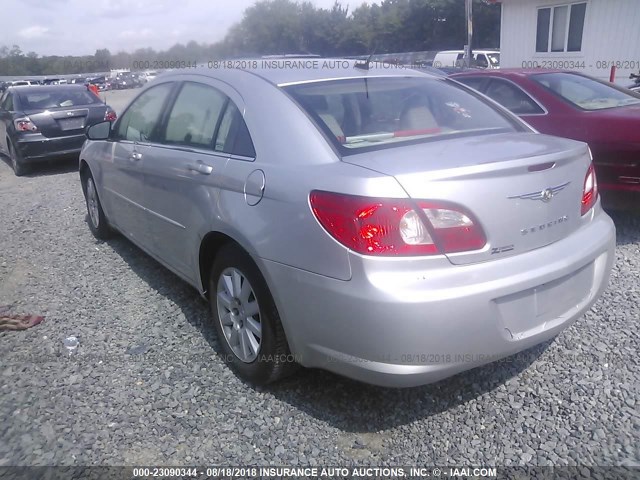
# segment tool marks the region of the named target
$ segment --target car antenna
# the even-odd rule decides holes
[[[370,63],[372,58],[376,51],[376,47],[374,47],[371,53],[364,62],[355,62],[354,67],[360,69],[369,71],[370,67]]]

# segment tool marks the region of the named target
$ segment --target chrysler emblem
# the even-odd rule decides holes
[[[508,197],[510,199],[519,199],[540,200],[544,202],[548,202],[558,193],[572,182],[566,182],[566,183],[552,187],[545,188],[541,191],[534,192],[520,195],[516,195]]]
[[[541,192],[541,200],[544,202],[548,202],[553,198],[554,194],[554,192],[550,189],[546,189]]]

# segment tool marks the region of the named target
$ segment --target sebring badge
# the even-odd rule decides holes
[[[520,230],[521,235],[528,235],[533,234],[547,230],[555,227],[562,224],[566,224],[570,218],[566,215],[553,220],[546,223],[531,226]]]
[[[566,182],[566,183],[552,187],[547,188],[541,191],[539,191],[521,195],[517,195],[508,197],[510,199],[519,199],[540,200],[546,203],[550,201],[553,197],[567,186],[571,182]]]

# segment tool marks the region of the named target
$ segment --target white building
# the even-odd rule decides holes
[[[640,71],[640,0],[496,0],[502,3],[500,63],[502,68],[517,67],[533,67],[571,69],[608,81],[612,65],[616,65],[615,82],[622,85],[630,84],[629,75]]]

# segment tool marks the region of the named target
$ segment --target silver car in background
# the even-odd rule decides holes
[[[474,91],[453,81],[407,69],[314,59],[311,68],[289,64],[275,68],[262,60],[247,62],[242,68],[171,71],[143,89],[113,126],[108,121],[91,127],[80,157],[80,173],[92,232],[102,240],[116,229],[208,298],[225,360],[242,378],[258,384],[279,380],[300,365],[325,369],[369,383],[397,387],[426,384],[512,354],[554,337],[588,310],[606,287],[614,258],[615,228],[610,218],[601,210],[589,149],[583,143],[538,134],[519,119]]]

